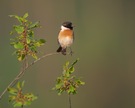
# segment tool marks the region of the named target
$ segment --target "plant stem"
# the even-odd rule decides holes
[[[30,64],[28,66],[27,61],[28,60],[24,61],[23,69],[21,69],[21,70],[17,76],[15,77],[5,89],[0,96],[0,101],[5,93],[6,93],[8,88],[11,87],[17,83],[19,79],[23,76],[25,71],[33,65],[44,58],[50,56],[58,54],[61,54],[56,52],[54,53],[50,53],[46,54],[34,61]]]
[[[69,108],[72,108],[71,99],[70,93],[68,96],[69,102]]]

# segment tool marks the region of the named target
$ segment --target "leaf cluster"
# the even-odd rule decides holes
[[[8,88],[8,92],[10,93],[9,98],[9,102],[12,102],[14,107],[21,107],[31,105],[32,101],[33,101],[38,98],[34,95],[35,94],[29,93],[24,94],[22,90],[22,89],[24,85],[24,81],[22,82],[18,82],[16,86],[16,88]]]
[[[13,28],[13,29],[10,34],[13,35],[11,34],[16,34],[17,36],[15,38],[11,39],[11,44],[15,49],[15,51],[16,49],[15,54],[17,54],[17,57],[19,61],[20,61],[24,60],[27,55],[29,55],[36,59],[37,59],[37,47],[39,47],[43,45],[44,45],[45,41],[44,39],[35,39],[34,30],[32,29],[39,27],[40,27],[40,22],[37,22],[33,23],[27,20],[28,14],[29,13],[25,13],[24,16],[20,17],[22,16],[14,15],[10,15],[10,17],[12,17],[16,18],[19,22],[19,24],[18,25],[14,25]]]
[[[66,63],[63,67],[63,74],[59,77],[57,77],[56,82],[56,84],[54,88],[52,89],[55,90],[59,93],[57,94],[60,95],[64,92],[67,92],[69,94],[76,94],[77,92],[77,87],[78,89],[79,85],[83,85],[86,83],[82,81],[81,82],[80,78],[75,77],[77,76],[72,75],[75,70],[74,66],[78,61],[78,59],[75,61],[70,65],[69,61],[68,63],[67,61]]]

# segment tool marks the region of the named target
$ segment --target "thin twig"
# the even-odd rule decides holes
[[[69,102],[69,108],[72,108],[71,99],[70,93],[68,96]]]
[[[10,83],[5,89],[0,96],[0,100],[1,100],[3,96],[7,91],[8,88],[11,87],[16,84],[16,83],[24,74],[24,73],[26,70],[37,62],[46,57],[53,55],[59,54],[61,54],[56,52],[54,53],[49,53],[44,55],[31,63],[32,64],[27,65],[27,62],[26,64],[27,60],[24,64],[25,65],[23,69],[22,68],[18,75],[14,78],[15,79],[10,82]]]

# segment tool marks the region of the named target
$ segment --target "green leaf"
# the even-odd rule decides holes
[[[39,41],[42,46],[46,41],[44,39],[40,39]]]
[[[27,105],[31,105],[32,102],[30,101],[26,101],[25,100],[24,105],[29,106]]]
[[[16,17],[21,24],[24,22],[24,21],[22,17],[16,16],[15,19]]]
[[[23,89],[21,87],[21,83],[19,82],[18,81],[17,85],[16,85],[18,90],[19,90]]]
[[[32,54],[32,57],[36,59],[38,59],[37,55],[36,54]]]
[[[82,81],[81,80],[80,84],[83,85],[86,83]]]
[[[32,38],[34,37],[34,31],[30,30],[27,31],[29,31],[28,34],[29,37]]]
[[[22,107],[23,105],[23,103],[21,102],[15,102],[14,105],[14,107]]]
[[[58,77],[56,81],[58,82],[56,83],[61,83],[62,81],[62,77]]]
[[[23,81],[21,85],[21,87],[24,87],[25,81]]]
[[[63,74],[65,75],[68,70],[69,62],[67,61],[65,65],[63,67]]]
[[[35,46],[40,47],[41,46],[40,42],[37,42],[36,41]]]
[[[30,38],[26,38],[26,40],[28,45],[31,41],[31,39]]]
[[[13,46],[14,46],[15,43],[16,45],[16,42],[11,42],[10,45]]]
[[[70,74],[74,72],[74,70],[75,70],[73,66],[69,68],[69,72]]]
[[[23,17],[24,19],[28,17],[28,13],[25,13]]]
[[[8,92],[14,95],[16,95],[18,91],[16,90],[18,89],[12,88],[8,88]]]
[[[69,65],[69,61],[67,61],[65,65],[67,68]]]
[[[56,89],[60,89],[61,88],[63,84],[61,83],[57,83],[59,84],[56,84],[55,88],[56,86]]]
[[[75,65],[79,60],[79,58],[75,60],[71,65],[71,67]]]
[[[14,26],[15,31],[19,34],[23,33],[24,29],[24,26],[23,28],[20,24],[19,26]]]
[[[76,82],[77,84],[84,85],[86,83],[84,82],[79,79],[77,79]]]
[[[69,78],[70,76],[70,72],[68,70],[65,74],[65,77]]]
[[[19,43],[15,43],[14,46],[15,49],[23,49],[24,47],[22,43],[18,42]]]
[[[58,95],[60,95],[65,91],[61,89],[58,91]]]
[[[39,25],[40,22],[38,21],[34,23],[29,26],[30,29],[37,28],[35,27],[40,27],[40,23]]]
[[[16,96],[12,96],[14,95],[10,96],[9,97],[9,102],[14,101],[16,98]]]
[[[18,82],[16,85],[17,89],[20,90],[21,90],[24,85],[25,81],[21,82]]]
[[[36,46],[32,45],[33,46],[29,46],[30,50],[35,53],[37,52]],[[32,54],[31,53],[31,55],[32,55]]]
[[[10,35],[13,35],[14,32],[12,31],[10,31]]]
[[[9,17],[13,17],[16,18],[22,25],[23,19],[23,18],[16,15],[9,15]]]
[[[23,96],[25,97],[29,100],[27,101],[35,101],[33,100],[37,99],[37,95],[36,97],[35,95],[31,93],[28,93]]]
[[[33,96],[32,101],[36,100],[38,97],[37,96]]]
[[[18,60],[20,61],[24,60],[25,56],[25,54],[21,54],[23,55],[18,55]]]
[[[44,45],[45,41],[44,39],[42,39],[38,40],[36,43],[35,41],[35,46],[40,47],[42,45]]]
[[[63,92],[58,92],[59,97],[62,93]]]
[[[75,87],[74,87],[71,85],[70,85],[68,90],[68,94],[76,92],[75,91]]]

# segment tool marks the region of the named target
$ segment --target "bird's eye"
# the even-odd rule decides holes
[[[66,24],[63,25],[66,26]]]

